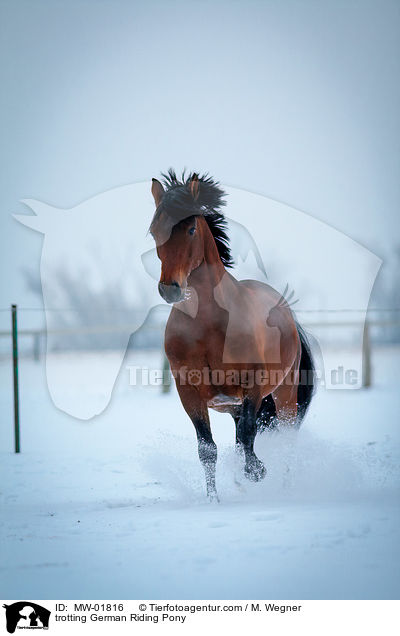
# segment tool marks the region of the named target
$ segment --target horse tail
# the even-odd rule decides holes
[[[301,344],[301,355],[299,369],[299,380],[297,401],[298,409],[298,426],[301,422],[303,420],[309,406],[315,390],[315,368],[310,345],[307,337],[304,331],[300,325],[297,322],[296,325]]]
[[[308,339],[304,331],[300,325],[296,322],[296,327],[299,335],[301,346],[301,354],[299,368],[299,380],[297,400],[298,411],[297,420],[297,426],[299,426],[304,418],[309,406],[315,390],[315,368],[310,346]],[[259,432],[276,428],[278,424],[276,417],[276,410],[273,398],[271,394],[263,398],[256,420],[257,424],[257,428]]]

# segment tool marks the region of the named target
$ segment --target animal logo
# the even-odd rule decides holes
[[[202,375],[200,370],[197,370],[193,369],[188,372],[188,380],[189,384],[196,386],[200,384],[202,380]]]
[[[6,627],[8,632],[13,634],[17,628],[44,629],[48,629],[49,625],[49,620],[51,612],[47,609],[37,604],[30,601],[20,601],[9,605],[5,604],[3,606],[6,612]]]

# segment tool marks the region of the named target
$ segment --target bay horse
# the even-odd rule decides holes
[[[207,175],[199,176],[194,172],[179,180],[171,168],[167,174],[162,174],[163,183],[153,178],[151,189],[156,208],[149,230],[155,240],[158,256],[161,261],[161,275],[158,288],[163,299],[173,305],[165,330],[165,350],[183,407],[192,421],[197,435],[199,457],[205,471],[207,494],[210,500],[218,500],[215,481],[217,450],[210,427],[209,408],[232,414],[236,428],[236,448],[243,461],[244,474],[249,480],[258,481],[265,477],[266,469],[253,450],[257,431],[284,423],[298,427],[311,401],[314,384],[314,365],[306,336],[295,320],[287,300],[269,285],[253,280],[236,280],[227,270],[233,263],[230,251],[226,220],[221,211],[225,194],[217,182]]]

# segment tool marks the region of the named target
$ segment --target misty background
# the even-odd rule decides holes
[[[18,224],[10,214],[28,212],[22,198],[35,198],[66,209],[101,192],[125,184],[148,180],[171,166],[209,172],[223,183],[270,197],[307,213],[348,235],[383,259],[370,306],[391,309],[400,307],[398,276],[400,260],[399,213],[399,126],[400,4],[392,1],[293,1],[140,2],[121,0],[36,0],[0,0],[1,92],[0,110],[2,135],[0,181],[1,266],[0,329],[9,329],[9,304],[41,309],[39,268],[43,237]],[[108,296],[88,290],[92,312],[96,305],[104,318],[120,294],[114,288]],[[22,329],[44,325],[42,311],[20,312],[19,322]],[[120,310],[124,317],[132,310],[120,295]],[[398,330],[381,332],[381,338],[398,339]],[[74,282],[70,280],[71,304],[84,303],[73,297]],[[266,259],[267,270],[280,268]],[[131,231],[135,232],[134,214]]]

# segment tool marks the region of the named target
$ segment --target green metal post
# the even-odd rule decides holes
[[[363,342],[362,357],[362,386],[367,388],[371,387],[372,381],[371,349],[370,334],[368,321],[366,318],[364,326]]]
[[[163,353],[163,374],[162,389],[162,393],[166,393],[170,392],[171,388],[171,382],[170,367],[168,359],[164,351]]]
[[[15,453],[20,453],[20,432],[19,409],[19,398],[18,375],[18,351],[17,328],[17,305],[13,304],[11,307],[12,319],[12,332],[13,354],[13,376],[14,398],[14,421],[15,443]]]

